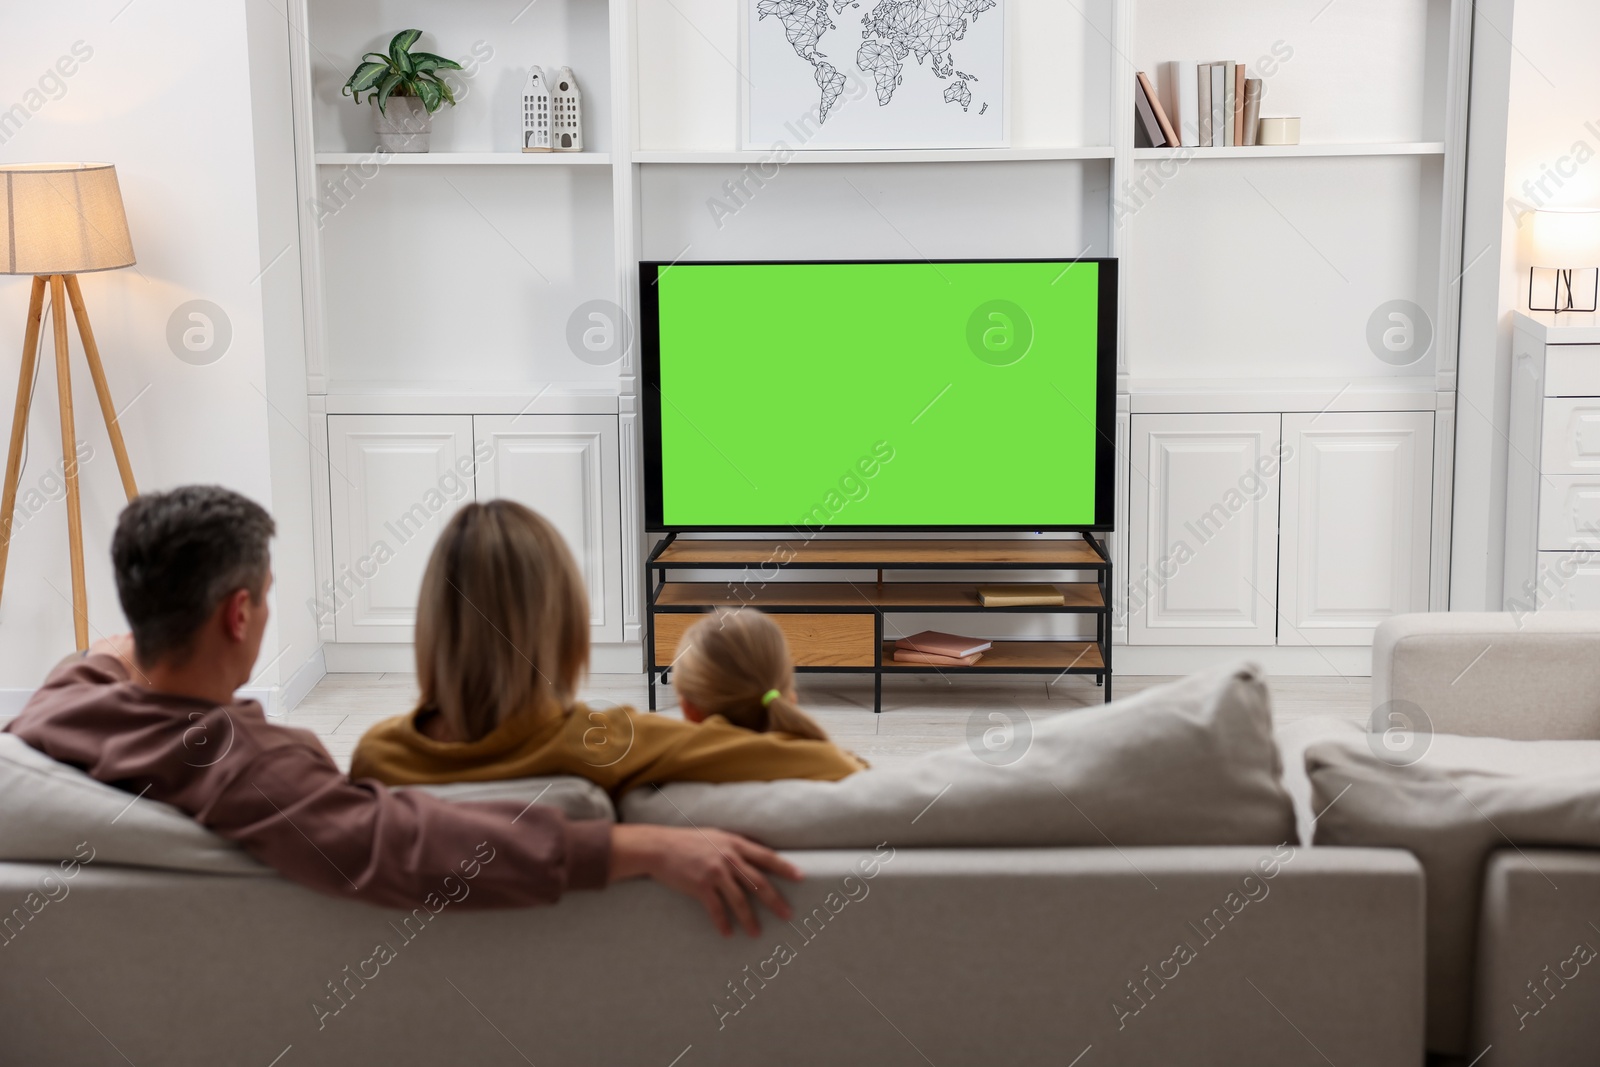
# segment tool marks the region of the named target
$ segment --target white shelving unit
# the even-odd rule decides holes
[[[478,0],[291,0],[309,359],[308,397],[316,435],[328,434],[328,416],[390,420],[403,438],[410,421],[449,416],[452,449],[470,420],[616,417],[616,446],[584,452],[613,460],[618,505],[594,566],[620,590],[618,616],[596,626],[597,670],[641,669],[642,523],[636,351],[605,367],[574,357],[567,340],[570,315],[587,302],[606,299],[636,315],[639,259],[1115,256],[1120,259],[1118,577],[1132,580],[1152,549],[1149,509],[1172,508],[1133,451],[1135,433],[1199,456],[1210,434],[1294,443],[1336,418],[1346,438],[1315,437],[1318,460],[1383,477],[1388,496],[1427,494],[1426,521],[1374,512],[1364,519],[1407,541],[1385,558],[1405,560],[1405,579],[1366,573],[1381,557],[1363,549],[1342,575],[1315,507],[1328,483],[1303,467],[1286,472],[1303,511],[1252,550],[1250,576],[1295,560],[1295,589],[1327,589],[1329,576],[1390,600],[1345,608],[1323,596],[1303,618],[1294,604],[1269,603],[1251,633],[1286,633],[1277,669],[1360,669],[1354,642],[1382,611],[1445,605],[1470,8],[1466,0],[1352,0],[1291,10],[1275,0],[1008,0],[1010,148],[960,151],[755,151],[739,145],[740,13],[730,0],[545,0],[515,12]],[[1298,114],[1311,144],[1195,150],[1135,148],[1133,72],[1145,69],[1163,85],[1171,59],[1276,56],[1262,114]],[[405,25],[425,29],[424,48],[475,60],[460,106],[435,116],[434,153],[375,159],[369,117],[338,92],[355,59]],[[584,94],[587,153],[525,154],[518,151],[518,96],[529,63],[573,66]],[[1434,340],[1426,359],[1402,368],[1378,360],[1364,340],[1368,316],[1389,299],[1411,300],[1430,318]],[[319,580],[340,579],[332,494],[365,492],[331,461],[318,474]],[[1198,563],[1169,591],[1167,618],[1204,616],[1206,595],[1239,593],[1228,566]],[[348,642],[332,622],[323,629],[332,669],[405,669],[408,647]],[[1185,654],[1145,620],[1120,666],[1165,672],[1186,669]],[[563,515],[585,514],[577,481],[544,486]],[[1175,442],[1159,420],[1184,418],[1193,440]],[[316,437],[319,453],[337,457],[348,442]],[[1134,531],[1130,502],[1140,493],[1145,522]],[[427,279],[404,268],[424,248]],[[1317,648],[1344,611],[1352,623]]]

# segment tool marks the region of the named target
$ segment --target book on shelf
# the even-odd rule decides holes
[[[1246,102],[1246,65],[1240,62],[1235,67],[1234,120],[1234,134],[1232,144],[1240,146],[1245,145],[1244,128],[1244,110]]]
[[[1182,146],[1192,147],[1198,145],[1199,128],[1198,60],[1180,60],[1169,63],[1169,78],[1172,88],[1171,115]]]
[[[1141,71],[1135,75],[1138,81],[1137,98],[1143,100],[1146,108],[1151,112],[1164,140],[1165,146],[1176,147],[1180,145],[1180,139],[1153,83],[1145,72]]]
[[[1227,143],[1228,128],[1225,123],[1226,107],[1226,87],[1227,71],[1225,63],[1218,62],[1210,65],[1209,69],[1211,77],[1211,128],[1212,132],[1211,145],[1215,147],[1225,147]]]
[[[1250,78],[1245,81],[1245,102],[1242,119],[1244,135],[1243,144],[1247,146],[1255,146],[1257,142],[1257,128],[1259,123],[1260,107],[1264,88],[1262,79]]]
[[[1135,83],[1135,104],[1137,121],[1135,131],[1135,147],[1164,147],[1167,142],[1142,85]]]
[[[985,607],[1045,606],[1065,606],[1065,596],[1056,586],[1045,584],[1023,584],[1017,585],[983,586],[978,589],[980,603]]]
[[[1221,120],[1224,133],[1222,144],[1229,147],[1236,145],[1235,136],[1236,74],[1239,64],[1233,61],[1228,61],[1221,64],[1223,69],[1223,106]]]
[[[893,655],[894,662],[921,664],[939,666],[972,666],[982,658],[982,652],[960,657],[954,657],[897,648]]]
[[[955,659],[982,653],[990,649],[992,645],[991,641],[930,630],[899,639],[895,643],[896,651],[909,651]]]
[[[1197,75],[1198,147],[1210,147],[1213,143],[1213,115],[1211,99],[1212,85],[1211,64],[1197,64]]]

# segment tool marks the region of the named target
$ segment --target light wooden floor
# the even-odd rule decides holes
[[[884,713],[871,712],[872,682],[847,676],[812,675],[801,677],[801,702],[838,742],[879,767],[964,741],[969,719],[989,708],[1018,707],[1034,717],[1064,713],[1099,704],[1101,691],[1089,679],[1069,678],[1058,682],[931,675],[887,679],[884,684]],[[315,731],[341,766],[347,768],[356,740],[376,721],[411,710],[416,694],[414,674],[329,674],[282,722]],[[1280,725],[1314,716],[1340,716],[1365,723],[1370,713],[1370,681],[1366,678],[1298,677],[1271,680],[1275,719]],[[643,675],[595,675],[581,693],[583,700],[646,707],[646,689]],[[1123,676],[1116,680],[1116,696],[1129,696],[1169,678]],[[663,714],[677,715],[675,699],[669,687],[658,694]]]

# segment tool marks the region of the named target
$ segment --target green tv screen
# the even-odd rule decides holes
[[[647,522],[656,530],[1109,530],[1112,526],[1116,274],[1113,260],[641,263],[644,428]]]

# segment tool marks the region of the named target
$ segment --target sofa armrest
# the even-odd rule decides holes
[[[1600,854],[1592,851],[1520,850],[1504,849],[1493,854],[1486,865],[1475,978],[1474,1037],[1470,1056],[1489,1048],[1478,1067],[1543,1067],[1550,1064],[1594,1063],[1597,1018],[1600,1014],[1600,935],[1592,924],[1594,899],[1600,894]]]
[[[1372,695],[1376,729],[1407,725],[1400,717],[1414,718],[1419,708],[1432,732],[1529,740],[1600,739],[1600,612],[1549,612],[1522,614],[1457,612],[1400,615],[1384,621],[1376,630],[1373,646]]]

